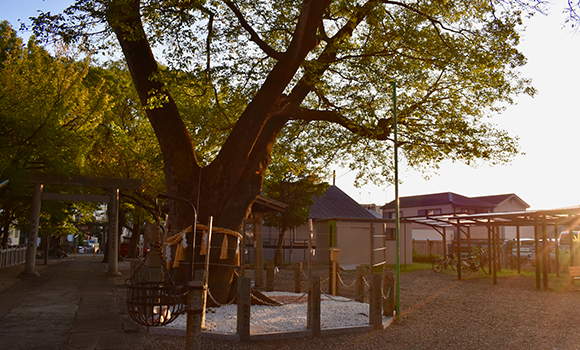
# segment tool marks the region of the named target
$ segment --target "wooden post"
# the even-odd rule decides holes
[[[495,237],[495,233],[494,226],[490,224],[488,228],[488,234],[490,238],[489,245],[490,251],[490,266],[492,267],[493,283],[494,285],[497,284],[497,269],[496,252]]]
[[[37,271],[35,271],[38,234],[39,222],[41,203],[41,197],[43,188],[43,184],[39,183],[34,183],[34,190],[30,224],[29,229],[27,246],[26,253],[26,258],[25,269],[23,273],[25,275],[37,276],[39,275]]]
[[[302,293],[302,282],[303,266],[302,262],[298,262],[294,264],[295,278],[295,293]]]
[[[535,223],[534,229],[535,247],[535,267],[536,285],[536,289],[541,289],[541,266],[539,258],[540,254],[539,239],[540,232],[539,225],[539,218],[537,215],[534,217]]]
[[[547,237],[547,228],[546,219],[545,216],[542,225],[542,251],[543,285],[544,290],[548,290],[548,275],[550,262],[549,255],[549,243]]]
[[[555,252],[555,261],[556,277],[560,277],[560,265],[559,261],[560,259],[560,255],[558,238],[558,225],[554,223],[554,232]],[[572,237],[572,235],[569,236]]]
[[[392,270],[387,270],[385,273],[383,283],[383,290],[387,297],[383,301],[383,315],[389,317],[393,317],[395,309],[395,304],[394,275]]]
[[[187,310],[186,337],[186,350],[202,349],[202,339],[201,335],[202,315],[203,310],[202,301],[202,296],[204,287],[202,281],[191,281],[188,283]]]
[[[340,271],[340,264],[337,260],[336,264],[335,275],[335,295],[340,295],[340,275],[339,277]]]
[[[239,337],[240,341],[249,341],[250,337],[250,327],[251,305],[251,279],[244,277],[239,277],[238,282],[238,296],[237,319],[237,333]]]
[[[497,270],[500,271],[502,270],[501,254],[502,254],[500,234],[500,228],[497,224],[494,229],[495,235],[496,236],[495,241],[496,247],[495,251],[496,251],[497,266]]]
[[[308,265],[307,270],[308,268],[308,286],[310,287],[312,280],[312,250],[313,230],[313,223],[312,219],[308,219],[309,234],[308,237],[308,259],[307,261]]]
[[[365,269],[363,265],[360,265],[356,266],[356,301],[360,302],[364,302],[364,287],[365,289],[364,280]]]
[[[47,236],[44,243],[44,265],[48,265],[48,258],[50,247],[50,243],[51,235]]]
[[[458,280],[461,280],[461,241],[461,233],[459,225],[457,225],[456,228],[457,236],[456,234],[457,246],[457,268]]]
[[[570,246],[569,250],[570,254],[570,266],[575,266],[575,255],[574,236],[573,231],[574,227],[571,223],[568,228],[569,236],[569,242]]]
[[[307,328],[312,331],[312,335],[316,337],[320,336],[321,332],[321,304],[320,281],[320,276],[312,276],[312,282],[309,288],[308,300],[307,311]]]
[[[520,241],[520,225],[516,226],[516,235],[517,253],[517,266],[518,274],[521,274],[521,260]]]
[[[471,227],[467,226],[467,237],[468,253],[470,257],[473,253],[471,245],[471,239],[470,228]]]
[[[119,188],[110,189],[110,197],[108,207],[109,228],[108,237],[108,269],[106,273],[107,276],[121,276],[121,274],[118,270],[118,256],[119,252],[118,239],[118,214],[119,192]]]
[[[274,261],[270,260],[269,259],[266,263],[266,269],[267,273],[266,278],[266,290],[269,291],[273,291],[274,289],[274,270],[275,266]]]
[[[443,229],[443,235],[442,233],[443,241],[443,257],[446,258],[448,253],[447,251],[446,236],[446,230],[444,226]]]
[[[253,229],[254,233],[255,253],[255,267],[254,265],[255,273],[254,279],[256,287],[260,287],[264,286],[264,273],[263,246],[262,223],[262,213],[253,213]]]
[[[373,224],[371,221],[370,223],[370,231],[369,229],[370,237],[370,273],[373,274],[374,272],[374,263],[375,265],[374,254],[375,247],[374,232]]]
[[[239,255],[240,253],[240,274],[241,276],[245,276],[245,262],[246,264],[245,257],[247,239],[246,230],[247,224],[245,218],[243,221],[243,226],[241,234],[242,236],[240,250]]]
[[[381,275],[377,274],[371,274],[371,284],[369,310],[369,324],[372,325],[374,329],[378,329],[382,327],[382,306],[381,279]]]

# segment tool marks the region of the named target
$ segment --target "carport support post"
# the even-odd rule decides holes
[[[492,268],[493,280],[493,285],[497,284],[497,264],[496,255],[497,247],[495,243],[496,239],[495,230],[495,228],[492,224],[489,228],[491,237],[490,254],[490,260]]]
[[[545,216],[542,225],[542,255],[543,277],[543,286],[544,290],[548,290],[548,272],[550,263],[549,254],[549,246],[547,238],[547,227],[546,220]]]
[[[540,264],[538,259],[539,255],[539,222],[539,218],[536,214],[534,217],[535,224],[534,228],[535,250],[535,257],[534,255],[535,263],[536,287],[536,289],[541,289],[541,285]]]
[[[570,254],[570,266],[575,266],[575,251],[573,230],[574,226],[573,225],[569,225],[568,230],[570,239],[569,242],[570,246],[569,250]]]
[[[442,236],[443,240],[443,258],[446,258],[448,253],[447,251],[446,236],[446,230],[444,226],[443,228],[443,232]]]
[[[38,238],[39,218],[40,214],[41,202],[41,197],[43,188],[43,184],[39,183],[34,183],[34,190],[30,225],[29,227],[28,240],[26,252],[26,256],[25,269],[23,273],[25,275],[38,276],[38,272],[35,271],[36,250],[36,246]]]
[[[554,223],[554,229],[555,255],[555,261],[556,277],[560,277],[560,265],[559,261],[560,255],[559,249],[558,234],[558,225]]]
[[[456,234],[457,244],[457,268],[458,280],[461,280],[461,242],[460,244],[461,238],[461,233],[459,225],[457,225],[456,228],[457,236]]]
[[[110,200],[108,206],[109,229],[108,236],[108,269],[106,273],[107,276],[120,276],[121,274],[118,270],[118,212],[119,192],[119,188],[114,188],[110,190]]]
[[[518,274],[521,274],[521,260],[520,241],[520,225],[516,226],[516,236],[517,254],[517,266]]]
[[[500,228],[497,224],[494,228],[495,235],[496,255],[496,263],[497,271],[501,271],[502,269],[502,248],[500,236]]]

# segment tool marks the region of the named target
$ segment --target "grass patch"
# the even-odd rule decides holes
[[[423,262],[414,262],[411,264],[401,264],[400,266],[400,270],[401,274],[408,272],[416,271],[419,270],[429,270],[433,267],[431,263]],[[377,266],[374,270],[375,273],[382,273],[382,268]],[[396,267],[395,265],[387,265],[387,269],[391,269],[394,271]]]

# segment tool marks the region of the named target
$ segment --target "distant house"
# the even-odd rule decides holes
[[[340,249],[339,262],[344,268],[362,264],[367,265],[371,262],[371,224],[375,235],[380,235],[384,232],[387,239],[375,238],[375,246],[387,246],[387,264],[395,264],[395,224],[393,219],[383,219],[380,215],[362,206],[337,187],[333,185],[328,188],[323,196],[314,199],[314,203],[310,210],[310,217],[313,221],[313,246],[315,253],[312,260],[321,263],[329,263],[329,247],[336,247]],[[308,260],[308,243],[309,229],[307,223],[286,234],[284,245],[284,261],[293,263]],[[412,263],[412,244],[410,230],[410,224],[401,228],[400,243],[401,263]],[[264,251],[264,260],[273,259],[274,250],[278,240],[278,231],[272,227],[263,227]],[[373,259],[375,263],[384,260],[382,251],[374,254]]]
[[[336,186],[330,186],[322,197],[315,199],[315,203],[311,208],[310,217],[315,221],[316,241],[316,260],[322,263],[329,262],[329,247],[336,247],[340,249],[339,262],[343,267],[371,263],[371,235],[375,234],[373,239],[375,248],[386,246],[386,264],[395,264],[396,259],[395,230],[395,222],[391,219],[382,219],[369,210],[359,204]],[[400,261],[404,264],[412,262],[412,241],[410,229],[410,225],[402,225],[400,231]],[[376,251],[373,255],[373,263],[384,261],[383,251]]]
[[[497,212],[507,212],[524,211],[530,206],[515,194],[507,194],[473,197],[468,197],[451,192],[402,197],[399,199],[400,217],[410,217],[433,216],[451,214],[471,214]],[[444,232],[448,242],[456,238],[456,230],[452,228],[443,230],[418,224],[412,224],[412,239],[421,240],[442,240]],[[516,227],[500,227],[500,235],[501,239],[516,238]],[[382,207],[384,218],[393,218],[395,214],[395,202],[393,201]],[[483,239],[487,237],[487,230],[483,227],[473,228],[470,233],[473,239]],[[525,227],[520,232],[522,238],[533,237],[533,228]]]

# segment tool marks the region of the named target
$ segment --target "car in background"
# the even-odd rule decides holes
[[[124,237],[122,242],[120,243],[119,248],[119,255],[123,257],[128,257],[129,253],[130,242],[130,238]],[[149,253],[150,249],[149,247],[143,247],[143,256],[145,256]],[[140,244],[137,244],[136,249],[136,256],[140,256],[139,255]]]
[[[570,232],[568,231],[562,231],[559,236],[558,245],[562,248],[569,250],[570,244]],[[574,241],[578,241],[579,237],[579,231],[573,231],[573,239]]]

